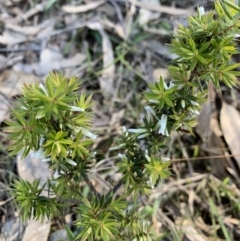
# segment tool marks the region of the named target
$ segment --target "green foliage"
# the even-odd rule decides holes
[[[145,167],[146,167],[145,172],[146,175],[149,175],[153,188],[159,178],[166,178],[172,174],[167,170],[165,169],[172,163],[168,162],[164,162],[161,160],[156,159],[153,157],[146,156],[149,162],[149,164],[146,164]]]
[[[59,204],[57,203],[55,198],[48,198],[42,195],[41,195],[44,188],[44,184],[43,187],[40,183],[40,180],[34,180],[33,183],[21,179],[20,181],[15,181],[14,189],[13,195],[16,196],[16,202],[19,203],[20,210],[22,217],[23,220],[26,221],[31,218],[38,220],[40,220],[43,222],[45,217],[49,219],[57,212],[57,206],[59,206]]]
[[[230,88],[237,85],[238,68],[240,64],[234,64],[231,59],[232,55],[237,53],[235,40],[240,24],[240,8],[231,1],[215,1],[215,11],[204,12],[202,7],[198,8],[197,13],[188,19],[188,28],[180,25],[170,45],[170,50],[178,56],[168,67],[170,75],[170,81],[165,81],[161,76],[158,82],[148,85],[148,90],[144,93],[143,97],[147,103],[142,124],[137,128],[127,130],[123,126],[123,134],[119,137],[118,145],[109,149],[118,153],[118,171],[121,175],[121,179],[107,195],[100,195],[94,188],[88,178],[88,171],[94,163],[94,152],[90,149],[96,137],[91,131],[91,119],[92,115],[90,109],[93,104],[92,97],[76,93],[81,84],[74,78],[67,79],[60,74],[49,74],[44,85],[38,84],[24,86],[22,96],[18,100],[18,105],[12,110],[12,120],[7,122],[6,130],[12,142],[10,155],[15,155],[20,152],[24,158],[32,151],[39,157],[49,162],[49,166],[55,173],[54,177],[42,186],[37,180],[32,183],[21,180],[16,182],[14,188],[14,195],[19,206],[24,220],[31,218],[42,220],[47,216],[48,218],[65,208],[71,203],[77,205],[78,218],[75,224],[79,231],[75,236],[68,230],[72,240],[148,240],[152,240],[153,235],[147,219],[138,209],[138,204],[139,195],[147,195],[161,178],[166,178],[170,175],[169,166],[171,162],[161,155],[161,151],[172,132],[191,132],[196,123],[196,116],[205,97],[209,82],[213,83],[217,89],[222,82]],[[84,180],[89,186],[92,194],[85,197],[79,184]],[[49,197],[42,196],[45,185],[49,191]],[[120,198],[116,194],[121,186],[125,186]]]
[[[126,208],[126,202],[120,200],[112,200],[112,196],[110,192],[107,196],[102,195],[100,199],[93,198],[90,203],[88,199],[83,199],[83,204],[78,209],[79,215],[80,217],[77,222],[77,225],[82,228],[82,232],[78,235],[77,235],[76,239],[84,240],[89,239],[87,240],[101,239],[105,241],[109,241],[120,233],[117,228],[119,227],[119,222],[121,222],[123,210]]]
[[[188,28],[180,25],[176,35],[170,46],[172,52],[177,54],[180,57],[176,59],[175,73],[173,73],[172,66],[169,66],[170,71],[174,80],[173,83],[192,85],[193,84],[200,85],[197,81],[201,80],[204,81],[204,85],[211,80],[218,89],[220,81],[222,81],[230,88],[237,84],[237,78],[235,77],[240,75],[235,69],[240,66],[239,64],[232,64],[231,59],[232,55],[238,53],[236,49],[235,34],[238,34],[239,24],[239,13],[235,9],[240,8],[229,1],[215,1],[215,11],[210,11],[206,13],[202,12],[202,8],[199,8],[197,14],[188,18]],[[187,75],[181,77],[181,70],[184,68]],[[192,64],[186,63],[190,60]],[[233,4],[236,8],[231,8]]]

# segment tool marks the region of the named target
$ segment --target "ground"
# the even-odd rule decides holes
[[[98,162],[91,177],[92,182],[100,192],[105,192],[110,186],[109,181],[116,182],[119,177],[115,175],[114,158],[107,150],[115,144],[117,135],[121,133],[123,124],[127,128],[134,127],[140,122],[144,104],[141,97],[143,92],[147,87],[147,82],[154,82],[161,76],[168,79],[167,65],[175,56],[169,52],[167,46],[179,23],[187,26],[187,16],[193,14],[197,7],[203,5],[206,10],[213,8],[213,2],[188,0],[181,1],[155,0],[101,0],[69,1],[60,0],[32,1],[11,0],[13,1],[1,1],[0,26],[0,122],[3,129],[5,120],[9,119],[9,110],[21,93],[21,87],[24,83],[43,82],[50,71],[62,71],[67,77],[76,76],[83,81],[83,88],[88,94],[92,93],[96,104],[92,109],[94,113],[93,130],[99,136],[93,147],[97,150]],[[198,119],[198,125],[195,129],[194,136],[187,134],[181,136],[173,135],[169,144],[169,149],[163,151],[172,161],[171,170],[173,174],[170,178],[161,181],[148,198],[142,197],[142,205],[148,208],[153,228],[159,236],[159,240],[188,240],[192,241],[217,240],[240,240],[240,107],[239,89],[228,90],[223,84],[220,93],[209,85],[208,101],[203,107]],[[6,149],[9,143],[5,132],[0,128],[0,208],[1,240],[46,240],[58,240],[53,235],[57,230],[60,238],[64,239],[64,225],[68,224],[71,228],[75,217],[71,210],[62,217],[55,219],[43,229],[44,235],[41,235],[36,223],[22,224],[18,217],[18,212],[9,191],[12,181],[19,177],[32,179],[31,173],[37,173],[41,176],[44,172],[42,163],[37,162],[33,165],[31,161],[18,161],[19,157],[8,157]],[[36,225],[33,233],[29,234],[26,230],[31,225]],[[238,56],[233,60],[238,62]],[[31,170],[26,172],[26,167]]]

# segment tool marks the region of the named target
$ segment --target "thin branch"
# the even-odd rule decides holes
[[[173,162],[177,162],[189,160],[190,161],[198,160],[211,159],[209,158],[214,159],[228,157],[233,157],[240,156],[240,154],[231,154],[229,155],[215,155],[211,156],[199,157],[194,157],[186,159],[186,158],[171,159],[170,161]]]
[[[102,195],[100,195],[92,184],[87,175],[83,174],[83,177],[85,181],[88,185],[90,188],[90,189],[99,200],[101,196]]]
[[[121,180],[114,186],[113,190],[113,194],[116,194],[119,188],[123,185],[123,181]]]

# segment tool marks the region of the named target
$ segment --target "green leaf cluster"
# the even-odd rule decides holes
[[[9,134],[9,138],[13,141],[9,149],[13,151],[9,155],[14,155],[22,151],[22,157],[26,157],[33,150],[36,154],[48,160],[51,160],[52,168],[59,171],[68,169],[72,166],[76,166],[79,162],[83,162],[90,154],[89,149],[96,137],[89,129],[91,125],[91,113],[88,109],[93,105],[92,96],[87,97],[84,93],[78,98],[76,90],[78,90],[81,83],[74,77],[67,79],[61,74],[50,73],[46,80],[45,86],[41,84],[24,85],[23,90],[23,96],[18,99],[18,104],[12,112],[12,120],[5,123],[9,126],[4,130]]]
[[[139,213],[134,209],[127,207],[127,202],[121,198],[113,199],[113,193],[109,192],[107,195],[103,195],[99,200],[95,198],[93,198],[90,203],[89,200],[84,198],[82,201],[82,203],[77,210],[79,217],[76,223],[77,226],[80,227],[81,231],[76,237],[76,240],[90,240],[88,241],[98,240],[109,241],[115,239],[120,241],[135,240],[146,240],[150,241],[152,232],[147,221],[143,219],[143,215],[140,211]]]
[[[15,200],[19,205],[22,218],[25,222],[31,218],[43,222],[45,218],[51,219],[50,218],[54,216],[53,215],[57,213],[57,210],[59,205],[54,197],[50,198],[43,195],[44,185],[41,185],[39,179],[34,180],[33,183],[31,183],[22,179],[19,181],[15,181],[13,194],[16,198]]]
[[[210,80],[218,89],[222,80],[230,89],[237,84],[237,77],[240,73],[236,70],[240,65],[238,64],[232,64],[231,59],[233,54],[237,54],[236,43],[235,39],[239,29],[240,23],[239,19],[240,15],[238,6],[234,5],[232,1],[215,1],[215,11],[211,11],[204,13],[199,10],[195,15],[188,18],[188,26],[186,27],[179,25],[176,35],[170,45],[171,51],[179,56],[175,61],[174,66],[169,65],[169,70],[174,83],[179,85],[188,86],[194,86],[204,88]],[[183,76],[183,69],[185,73]]]

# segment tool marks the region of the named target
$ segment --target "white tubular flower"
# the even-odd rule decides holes
[[[123,143],[117,146],[112,147],[108,150],[110,151],[117,150],[121,149],[127,145],[124,143]]]
[[[199,7],[198,8],[198,9],[200,17],[204,15],[205,14],[205,10],[203,6]]]
[[[175,84],[171,81],[170,80],[169,87],[170,88],[171,88],[175,86]]]
[[[82,131],[82,134],[92,139],[92,140],[96,140],[97,136],[98,135],[95,135],[91,132],[85,128],[81,127],[77,129],[78,133],[80,131]]]
[[[21,109],[26,110],[28,110],[26,107],[22,106],[21,105]]]
[[[198,115],[201,113],[199,111],[192,108],[189,108],[189,109],[193,114]]]
[[[162,161],[165,162],[170,161],[170,158],[166,157],[161,157]]]
[[[138,134],[142,133],[146,133],[147,131],[147,129],[141,128],[137,129],[130,129],[127,131],[134,133],[140,133]]]
[[[76,166],[78,164],[76,162],[72,160],[67,158],[66,161],[68,163],[73,166]]]
[[[124,155],[120,153],[118,154],[118,158],[122,159],[123,161],[125,157],[126,159],[125,155]]]
[[[164,88],[165,90],[169,89],[169,88],[164,80]]]
[[[190,99],[191,104],[194,106],[199,106],[199,103],[198,103],[194,101],[191,101]]]
[[[85,109],[75,106],[68,106],[70,107],[72,111],[79,112],[84,112],[85,110]]]
[[[198,110],[194,110],[194,114],[199,115],[200,115],[200,112]]]
[[[55,180],[56,179],[61,176],[61,174],[65,174],[63,170],[60,171],[60,174],[57,169],[56,168],[54,175]],[[55,183],[57,182],[52,182]]]
[[[183,99],[182,98],[181,103],[182,108],[185,108],[185,100]]]
[[[45,139],[42,135],[40,139],[39,145],[42,146],[45,140]]]
[[[142,225],[143,227],[143,231],[147,231],[148,227],[149,227],[150,223],[149,221],[143,221]]]
[[[150,135],[149,133],[145,133],[143,134],[138,136],[137,139],[142,139]]]
[[[156,114],[154,110],[149,106],[145,106],[147,107],[144,107],[147,113],[147,119],[149,123],[151,121],[153,116],[156,116]]]
[[[153,190],[154,188],[152,177],[150,177],[149,182],[150,185]]]
[[[42,91],[43,90],[46,95],[48,95],[47,91],[43,85],[42,84],[41,82],[39,85],[39,87]]]
[[[168,116],[166,114],[162,114],[161,119],[159,122],[158,120],[157,127],[160,127],[158,131],[158,133],[164,135],[169,136],[168,130],[166,129]]]
[[[60,177],[59,172],[56,170],[53,177],[55,178],[53,179],[58,179],[56,178]]]
[[[109,151],[113,151],[123,149],[119,146],[116,146],[109,148]]]
[[[151,160],[148,154],[148,150],[145,150],[145,157],[149,163],[150,161],[151,163]]]
[[[34,118],[39,119],[41,119],[44,115],[45,117],[45,113],[41,110],[40,109],[37,113],[36,117]],[[42,107],[41,109],[43,109]]]
[[[127,138],[129,133],[128,132],[128,131],[125,126],[122,127],[123,133],[124,133]]]
[[[167,129],[165,129],[165,135],[168,136],[169,136],[169,133]]]
[[[150,103],[154,103],[158,104],[159,102],[159,101],[152,99],[149,100]]]

